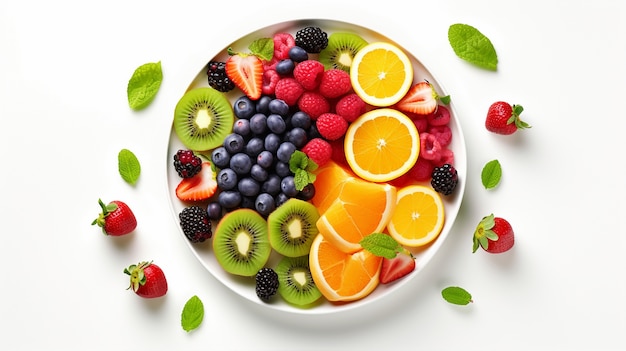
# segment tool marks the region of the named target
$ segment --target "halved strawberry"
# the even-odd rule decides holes
[[[379,276],[380,283],[385,284],[390,283],[399,279],[407,275],[413,271],[416,267],[415,259],[413,255],[409,254],[411,253],[407,251],[398,254],[393,258],[391,259],[384,257],[383,258],[381,269]]]
[[[208,199],[216,192],[217,188],[216,175],[213,170],[210,162],[207,161],[202,163],[202,167],[200,172],[192,177],[182,179],[176,189],[176,196],[182,201],[200,201]]]
[[[238,53],[230,56],[226,62],[225,70],[228,77],[243,93],[253,100],[259,99],[262,93],[263,77],[263,63],[260,58],[252,54],[246,54]]]
[[[404,97],[396,104],[396,108],[402,111],[422,115],[428,115],[434,112],[437,107],[439,97],[431,83],[423,81],[412,86]]]

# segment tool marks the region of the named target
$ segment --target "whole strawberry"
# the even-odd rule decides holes
[[[121,201],[115,200],[106,205],[99,198],[98,202],[102,210],[98,217],[91,224],[100,226],[106,235],[117,236],[125,235],[134,231],[137,225],[137,222],[134,214],[127,204]]]
[[[130,285],[127,289],[131,289],[139,296],[145,298],[155,298],[163,296],[167,293],[168,287],[165,275],[160,267],[153,263],[144,261],[137,264],[130,265],[129,267],[124,269],[124,273],[130,276]]]
[[[520,115],[524,108],[520,105],[512,105],[503,101],[497,101],[490,106],[488,110],[485,125],[487,130],[497,134],[508,135],[512,134],[519,129],[524,129],[532,127],[528,124],[520,119]]]
[[[514,232],[509,222],[502,218],[490,214],[482,219],[476,228],[473,238],[473,252],[476,252],[479,246],[483,248],[486,252],[493,253],[501,253],[510,250],[514,244]]]

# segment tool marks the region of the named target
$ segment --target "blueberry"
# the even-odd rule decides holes
[[[222,209],[221,205],[217,202],[212,202],[207,205],[207,213],[210,219],[214,220],[218,220],[221,219],[222,215]]]
[[[230,162],[230,167],[236,174],[241,175],[245,175],[249,173],[252,166],[252,162],[250,158],[247,154],[243,153],[237,153],[231,157]]]
[[[239,152],[243,150],[245,145],[244,139],[240,134],[232,133],[231,133],[224,139],[223,146],[231,155]]]
[[[281,181],[281,192],[288,196],[289,198],[294,197],[298,194],[298,190],[296,188],[294,178],[293,176],[285,176]]]
[[[226,191],[221,191],[218,196],[218,202],[223,208],[231,210],[237,207],[241,204],[242,198],[241,194],[235,190],[228,190]]]
[[[298,127],[307,130],[310,128],[311,124],[311,117],[306,113],[302,111],[296,111],[292,116],[290,122],[291,120],[291,126],[294,128]]]
[[[317,128],[315,124],[316,123],[312,123],[310,127],[307,130],[307,135],[309,140],[311,140],[315,138],[320,138],[322,137]]]
[[[290,59],[283,59],[276,64],[275,69],[278,74],[282,76],[287,76],[291,75],[295,67],[295,62]]]
[[[309,183],[301,190],[300,190],[296,196],[298,198],[305,201],[311,200],[314,197],[315,193],[315,187],[313,183]]]
[[[226,149],[222,146],[217,148],[213,150],[211,157],[211,159],[214,165],[219,168],[224,168],[229,166],[230,159],[230,155]]]
[[[272,133],[268,133],[265,138],[264,143],[265,150],[269,151],[272,153],[276,153],[281,143],[281,139],[279,135]]]
[[[285,101],[280,99],[273,99],[269,104],[269,112],[273,114],[277,114],[284,117],[285,116],[289,113],[289,107]]]
[[[255,113],[250,119],[250,128],[253,133],[259,135],[265,133],[267,126],[266,122],[267,118],[265,114],[259,113]]]
[[[256,159],[256,164],[265,169],[269,169],[272,165],[274,161],[274,158],[273,153],[267,150],[262,150],[259,154]]]
[[[292,154],[296,151],[296,146],[292,143],[288,141],[284,141],[286,142],[281,143],[276,153],[278,160],[282,161],[283,162],[288,163],[290,159]]]
[[[233,132],[242,136],[245,137],[249,135],[251,131],[250,128],[250,123],[248,119],[238,119],[233,125]]]
[[[264,192],[269,194],[273,196],[278,194],[281,190],[281,177],[275,174],[270,174],[265,182],[262,183],[261,188],[261,192]]]
[[[267,118],[267,126],[270,131],[277,134],[282,134],[286,129],[286,124],[282,116],[281,116],[277,114],[270,114]]]
[[[219,171],[216,177],[216,181],[218,186],[220,190],[229,190],[233,189],[237,186],[238,182],[238,177],[236,173],[233,169],[229,168],[224,168]]]
[[[255,208],[259,214],[266,217],[272,212],[274,211],[275,207],[275,202],[273,196],[267,193],[262,193],[257,196],[255,203]]]
[[[306,131],[302,128],[298,127],[296,127],[287,132],[286,137],[286,141],[288,141],[292,143],[299,149],[301,148],[307,143],[308,139]]]
[[[269,174],[267,170],[260,165],[258,164],[253,164],[250,171],[250,176],[257,181],[262,182],[263,182],[268,179]]]
[[[302,62],[308,59],[308,54],[304,48],[297,46],[293,46],[295,47],[290,48],[289,53],[288,51],[289,58],[295,62]]]
[[[277,208],[278,207],[286,202],[290,197],[285,194],[285,193],[282,192],[277,195],[276,196],[274,202],[275,200],[275,204]]]
[[[277,161],[274,167],[275,172],[279,177],[283,178],[287,176],[293,175],[289,167],[289,164],[281,161]]]
[[[237,187],[240,193],[244,196],[252,196],[256,197],[259,193],[260,189],[260,185],[257,181],[250,177],[244,177],[238,182]]]
[[[244,119],[249,119],[256,111],[256,107],[254,102],[248,97],[244,95],[238,98],[233,105],[233,111],[236,117]]]
[[[255,205],[256,197],[251,197],[242,195],[242,199],[240,204],[239,207],[244,208],[255,210]]]
[[[256,111],[257,113],[268,114],[269,112],[269,104],[273,99],[273,98],[267,95],[263,95],[256,103]]]
[[[249,140],[245,147],[245,153],[253,159],[257,157],[260,152],[264,150],[264,140],[258,137],[254,137]]]

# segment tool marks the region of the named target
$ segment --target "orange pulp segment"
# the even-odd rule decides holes
[[[315,190],[315,194],[311,201],[318,210],[319,213],[323,213],[332,203],[337,197],[343,187],[343,183],[349,178],[353,178],[354,174],[344,168],[335,162],[331,160],[323,166],[317,169],[314,173],[316,177],[314,182]]]

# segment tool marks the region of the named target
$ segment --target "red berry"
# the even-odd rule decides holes
[[[407,173],[411,178],[412,180],[421,181],[426,181],[430,179],[434,166],[432,162],[426,159],[419,157],[415,164]]]
[[[317,89],[320,83],[325,70],[323,64],[316,60],[310,59],[298,63],[294,69],[293,74],[294,78],[307,90],[313,90]]]
[[[415,270],[416,264],[414,256],[410,254],[406,253],[398,253],[395,257],[391,259],[387,258],[383,258],[380,274],[380,284],[387,284],[397,280],[409,274]]]
[[[273,69],[266,69],[263,74],[262,85],[261,91],[263,95],[274,95],[277,84],[281,79],[278,73]]]
[[[319,138],[314,138],[307,142],[307,144],[303,147],[301,151],[303,152],[320,167],[324,165],[331,160],[332,153],[332,149],[331,144],[327,141],[323,139]]]
[[[350,93],[340,98],[336,104],[335,108],[335,112],[343,117],[346,121],[351,122],[355,120],[364,113],[366,112],[367,104],[355,93]]]
[[[434,135],[427,133],[420,133],[420,157],[422,157],[433,162],[437,162],[441,156],[442,147],[439,143],[437,139]]]
[[[443,125],[439,126],[432,126],[428,129],[428,133],[429,133],[435,136],[437,140],[442,147],[447,147],[450,143],[452,139],[452,133],[450,127],[446,125]]]
[[[273,37],[274,49],[274,53],[273,58],[277,59],[278,61],[289,58],[289,51],[291,47],[295,46],[295,40],[293,36],[289,33],[285,32],[276,33]]]
[[[450,113],[448,109],[444,106],[439,105],[436,110],[427,116],[428,123],[432,126],[441,126],[448,125],[450,121]]]
[[[501,253],[510,250],[514,244],[514,232],[509,222],[503,218],[497,217],[491,214],[482,219],[477,226],[473,238],[473,253],[481,246],[486,252],[493,253]]]
[[[275,93],[275,97],[284,101],[290,106],[294,106],[297,104],[298,100],[304,91],[304,88],[293,78],[287,77],[279,80],[276,86]]]
[[[343,70],[339,69],[330,69],[325,71],[324,71],[318,88],[320,93],[324,96],[330,99],[337,98],[346,94],[352,90],[351,82],[349,73]]]
[[[417,129],[420,134],[428,131],[428,126],[429,128],[428,121],[426,118],[420,117],[422,118],[416,118],[412,119],[413,122]]]
[[[113,201],[106,205],[99,198],[98,202],[102,210],[98,217],[92,223],[92,225],[97,225],[101,227],[105,235],[118,236],[128,234],[135,230],[137,223],[135,215],[127,204],[118,200]]]
[[[330,111],[330,105],[326,98],[325,98],[320,94],[316,92],[310,91],[305,91],[301,96],[298,102],[298,107],[300,111],[304,112],[310,116],[312,120],[316,120],[321,114],[326,113]]]
[[[321,136],[328,140],[335,140],[340,138],[345,135],[346,131],[348,127],[348,122],[344,118],[337,114],[333,113],[323,113],[318,117],[316,121],[316,125],[317,129]]]
[[[513,134],[515,132],[519,129],[523,129],[530,128],[530,125],[519,118],[524,108],[520,105],[512,105],[503,101],[496,101],[488,109],[485,126],[488,131],[498,134],[507,135]]]
[[[141,262],[138,264],[134,264],[125,269],[124,268],[124,273],[130,276],[130,285],[128,289],[132,290],[139,296],[146,298],[155,298],[163,296],[167,293],[168,287],[165,275],[160,267],[151,262]]]

